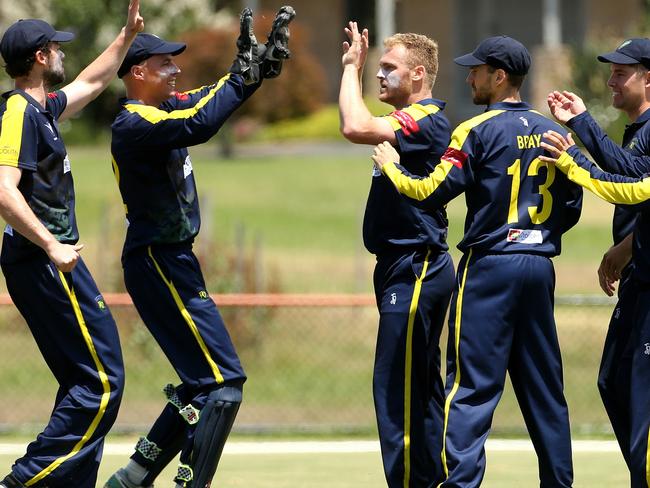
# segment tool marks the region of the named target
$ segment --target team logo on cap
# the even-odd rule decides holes
[[[628,45],[633,41],[631,40],[626,40],[616,49],[619,50]]]

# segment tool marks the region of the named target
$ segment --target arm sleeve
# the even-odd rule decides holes
[[[27,111],[27,102],[22,96],[14,95],[7,102],[6,109],[2,117],[0,129],[0,165],[11,166],[30,171],[36,171],[38,162],[37,145],[38,132],[33,120]]]
[[[188,108],[168,111],[151,106],[135,104],[126,104],[125,109],[130,112],[138,115],[140,119],[135,127],[134,136],[134,142],[142,145],[159,147],[163,146],[180,148],[199,144],[205,142],[217,132],[223,124],[242,103],[249,98],[259,85],[246,86],[238,75],[227,74],[216,84],[200,90],[202,95],[194,105]]]
[[[48,93],[48,98],[46,103],[47,109],[52,114],[55,119],[58,119],[64,111],[67,105],[67,95],[61,90],[56,90],[58,91]]]
[[[625,150],[609,138],[607,135],[588,112],[583,112],[570,120],[567,126],[576,133],[598,165],[608,172],[627,176],[638,177],[650,172],[650,156],[636,156]]]
[[[563,234],[577,224],[580,218],[583,200],[583,191],[582,187],[575,183],[568,181],[567,198],[565,206]]]
[[[615,204],[635,205],[643,203],[650,199],[650,177],[646,176],[637,178],[609,173],[602,170],[584,156],[577,147],[572,146],[557,159],[556,166],[566,174],[570,181],[574,182],[593,193],[602,199]]]
[[[414,104],[402,110],[395,111],[383,117],[390,124],[394,131],[401,155],[406,155],[420,153],[431,153],[433,147],[446,147],[449,142],[450,129],[445,117],[435,115],[440,112],[440,108],[433,104],[422,105]]]
[[[470,132],[464,142],[460,149],[456,132],[452,136],[451,143],[432,173],[425,177],[414,176],[400,165],[393,163],[384,164],[382,171],[391,181],[399,192],[408,197],[420,202],[425,208],[440,208],[464,191],[474,180],[472,165],[479,158],[478,154],[480,146],[480,142],[474,132]]]

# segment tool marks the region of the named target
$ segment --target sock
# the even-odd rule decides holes
[[[140,485],[148,472],[147,469],[133,460],[130,460],[126,467],[124,469],[130,481],[138,485]]]

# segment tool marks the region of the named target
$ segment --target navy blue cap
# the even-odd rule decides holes
[[[472,53],[455,58],[454,62],[459,65],[469,67],[485,64],[502,69],[511,74],[518,75],[526,75],[531,65],[531,57],[525,46],[518,41],[508,36],[497,36],[488,38],[482,41]]]
[[[600,55],[596,58],[601,62],[608,63],[623,64],[627,65],[632,64],[641,64],[650,70],[650,39],[646,38],[632,38],[625,41],[612,52]]]
[[[4,33],[0,42],[0,52],[6,63],[9,63],[23,59],[31,55],[39,48],[50,42],[65,42],[70,41],[75,37],[73,33],[55,30],[50,24],[45,21],[38,19],[21,19],[10,26]]]
[[[157,54],[170,54],[175,56],[183,52],[186,48],[186,44],[166,41],[152,34],[144,33],[138,33],[129,49],[123,62],[118,71],[118,77],[121,78],[128,73],[131,67],[141,63],[150,57]]]

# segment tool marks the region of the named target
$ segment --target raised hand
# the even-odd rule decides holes
[[[358,70],[362,70],[367,57],[369,43],[368,40],[368,29],[364,29],[361,33],[359,32],[357,22],[350,21],[348,25],[344,30],[349,40],[342,43],[343,52],[342,61],[342,66],[350,65],[354,65]]]
[[[381,170],[384,164],[392,162],[399,163],[400,159],[399,155],[395,149],[388,141],[385,141],[375,147],[373,153],[371,157],[376,167]]]
[[[543,155],[539,157],[540,160],[551,163],[555,163],[562,153],[575,144],[570,133],[565,137],[559,133],[551,130],[543,134],[544,139],[541,143],[540,146],[552,156],[550,157]]]
[[[582,99],[574,93],[568,91],[564,91],[561,93],[558,91],[552,91],[547,98],[547,102],[552,115],[561,123],[565,124],[575,116],[580,114],[586,111],[586,107]]]
[[[125,28],[126,32],[129,37],[134,37],[138,32],[142,32],[144,29],[144,22],[143,18],[140,14],[139,9],[140,4],[140,0],[131,0],[129,4],[128,10],[127,21]]]

